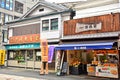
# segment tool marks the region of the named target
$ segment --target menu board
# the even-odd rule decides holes
[[[115,67],[105,66],[107,67],[97,66],[96,69],[96,76],[107,77],[114,78],[118,78],[118,70],[117,66]]]

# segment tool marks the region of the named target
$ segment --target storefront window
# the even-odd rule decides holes
[[[27,53],[27,59],[28,61],[31,60],[29,61],[33,60],[33,50],[29,50]]]
[[[36,57],[36,61],[41,61],[41,52],[40,51],[36,51],[36,55],[35,53]]]
[[[17,60],[19,64],[20,63],[25,63],[25,51],[9,51],[8,54],[9,52],[8,59],[9,60]]]
[[[8,59],[11,60],[15,60],[17,55],[14,51],[9,51],[9,54]]]
[[[58,18],[54,18],[56,19],[51,19],[51,30],[58,30]]]

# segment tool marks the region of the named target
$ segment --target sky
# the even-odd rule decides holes
[[[68,2],[81,1],[88,1],[86,0],[45,0],[49,2],[61,3]]]

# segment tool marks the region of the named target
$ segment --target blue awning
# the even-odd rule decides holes
[[[114,42],[104,42],[100,43],[96,43],[82,44],[63,44],[56,47],[55,46],[55,50],[72,50],[85,49],[83,50],[90,49],[111,49],[113,45]]]

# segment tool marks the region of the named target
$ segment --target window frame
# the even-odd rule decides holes
[[[58,30],[58,18],[54,18],[50,20],[51,22],[50,24],[51,24],[50,26],[50,30],[54,31],[54,30]],[[57,22],[57,24],[54,25],[52,25],[52,20],[55,20],[55,22]],[[53,27],[56,27],[57,26],[57,29],[54,29]],[[57,21],[56,20],[57,19]],[[53,29],[52,29],[53,28]]]
[[[47,31],[55,31],[59,30],[59,23],[58,25],[59,21],[59,18],[57,16],[56,18],[44,19],[42,20],[42,30],[41,28],[42,32]],[[57,29],[52,29],[52,20],[54,20],[57,19],[56,23],[57,21]],[[47,30],[44,30],[43,27],[44,29],[43,22],[43,21],[47,21],[48,20],[49,21],[48,24]],[[56,25],[55,24],[55,26],[56,26]]]
[[[42,31],[49,31],[49,23],[50,23],[49,19],[46,19],[46,20],[42,20]],[[46,24],[46,23],[48,23]],[[44,22],[45,21],[45,22]],[[47,26],[46,26],[47,25]]]

